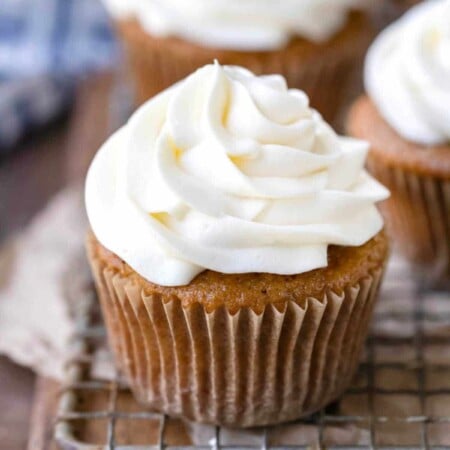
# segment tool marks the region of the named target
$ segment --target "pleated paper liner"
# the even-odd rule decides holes
[[[281,74],[286,77],[289,88],[300,88],[309,95],[312,106],[318,110],[328,122],[333,122],[342,108],[352,99],[348,94],[354,91],[354,81],[358,77],[364,54],[375,32],[370,20],[360,14],[355,19],[353,28],[344,33],[344,37],[333,45],[316,46],[305,42],[305,48],[289,48],[285,51],[263,52],[239,52],[202,48],[193,44],[172,39],[157,39],[147,34],[136,21],[118,21],[117,27],[122,37],[135,81],[137,102],[140,104],[192,73],[197,69],[218,59],[222,65],[242,65],[257,74]]]
[[[391,191],[391,197],[380,206],[385,217],[388,230],[402,253],[412,262],[423,281],[431,286],[448,288],[450,284],[450,179],[445,179],[430,175],[418,174],[410,170],[387,165],[373,156],[369,156],[368,163],[369,171],[383,184]]]
[[[328,292],[321,298],[308,298],[302,306],[288,300],[283,307],[267,306],[259,315],[249,308],[242,308],[235,314],[231,314],[223,306],[208,313],[201,304],[183,308],[178,297],[147,296],[131,278],[119,274],[91,254],[91,262],[110,340],[114,351],[116,362],[126,376],[137,399],[149,408],[174,416],[181,416],[195,421],[237,427],[246,427],[290,421],[313,412],[340,396],[348,386],[357,367],[383,269],[381,267],[355,284],[347,286],[341,293]]]

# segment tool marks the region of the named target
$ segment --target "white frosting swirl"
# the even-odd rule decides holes
[[[104,0],[113,15],[120,17],[137,17],[148,32],[157,36],[177,36],[189,41],[205,46],[247,51],[276,49],[285,46],[291,37],[297,35],[316,42],[326,41],[344,26],[350,10],[366,8],[374,0],[284,0],[280,1],[268,0]]]
[[[404,138],[425,145],[436,145],[450,141],[450,0],[430,0],[413,8],[398,21],[383,31],[373,44],[367,56],[365,71],[365,83],[367,92],[386,121]]]
[[[387,197],[388,191],[362,170],[369,144],[362,141],[337,136],[316,111],[309,108],[307,96],[297,89],[288,90],[284,78],[276,75],[257,77],[245,69],[215,65],[206,66],[145,104],[98,152],[89,170],[86,186],[87,211],[94,234],[104,246],[119,256],[146,279],[161,285],[184,285],[205,269],[228,273],[267,272],[277,274],[295,274],[326,266],[328,244],[360,246],[379,232],[383,224],[374,203]]]

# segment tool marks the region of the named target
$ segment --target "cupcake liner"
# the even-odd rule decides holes
[[[290,421],[317,410],[339,396],[348,385],[356,369],[368,326],[382,272],[381,268],[340,293],[328,292],[321,299],[309,298],[301,305],[288,300],[283,307],[269,305],[259,314],[248,308],[242,308],[233,315],[222,306],[209,313],[201,304],[183,308],[179,299],[173,296],[147,295],[132,279],[121,275],[91,254],[91,262],[108,332],[117,362],[127,379],[137,399],[150,408],[175,416],[182,416],[195,421],[238,427],[246,427]]]
[[[302,89],[309,95],[311,105],[319,111],[328,122],[334,122],[342,108],[352,100],[350,93],[355,92],[355,81],[360,77],[359,70],[365,53],[373,33],[365,30],[362,36],[356,36],[353,40],[333,49],[311,51],[287,52],[260,53],[244,52],[204,51],[186,43],[178,45],[165,45],[164,40],[158,40],[146,35],[141,36],[142,32],[137,22],[119,21],[117,25],[124,42],[127,56],[131,67],[136,89],[136,101],[141,104],[163,90],[189,75],[197,69],[207,64],[211,64],[216,57],[222,65],[242,65],[257,74],[281,74],[285,76],[289,87]]]
[[[368,161],[368,169],[375,177],[391,191],[391,197],[380,206],[385,217],[388,230],[393,237],[400,250],[417,268],[424,281],[436,286],[448,286],[450,281],[450,179],[443,179],[430,175],[417,174],[399,167],[392,167],[384,164],[372,156]]]

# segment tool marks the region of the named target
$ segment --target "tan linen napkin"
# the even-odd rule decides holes
[[[87,227],[82,198],[82,189],[78,186],[69,188],[56,195],[42,212],[38,214],[24,231],[7,242],[0,254],[0,352],[22,365],[29,367],[39,374],[59,379],[63,378],[63,366],[68,357],[68,342],[74,330],[73,313],[77,300],[68,295],[68,291],[84,284],[89,284],[91,278],[84,254],[84,238]],[[112,372],[109,358],[100,349],[98,360],[99,371],[104,375]]]

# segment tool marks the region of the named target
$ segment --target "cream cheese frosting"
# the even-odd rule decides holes
[[[265,272],[284,275],[300,273],[327,266],[327,245],[360,246],[381,231],[383,223],[375,203],[388,197],[388,191],[363,170],[368,147],[366,142],[336,135],[317,112],[309,107],[307,96],[302,91],[287,88],[285,79],[279,75],[257,76],[242,68],[216,64],[204,67],[143,105],[131,118],[129,122],[105,143],[92,162],[86,181],[86,205],[91,227],[98,240],[149,281],[166,286],[185,285],[205,269],[226,273]]]
[[[271,50],[284,47],[292,36],[299,36],[315,42],[326,41],[344,27],[350,10],[367,8],[375,0],[285,0],[279,1],[269,0],[104,0],[108,8],[115,17],[136,17],[150,34],[163,37],[176,36],[203,46],[246,51]]]
[[[375,41],[368,53],[365,68],[365,82],[366,90],[382,116],[401,136],[408,140],[424,145],[437,145],[450,141],[450,0],[429,0],[413,8],[398,21],[383,31]]]

